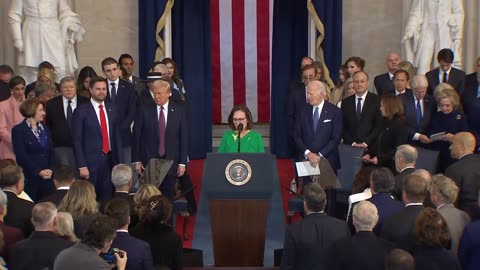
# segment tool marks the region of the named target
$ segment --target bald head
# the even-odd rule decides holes
[[[398,66],[400,62],[400,57],[398,53],[392,52],[387,55],[386,62],[388,69],[389,72],[393,74],[394,73],[400,68]]]
[[[460,132],[456,134],[455,134],[452,140],[452,142],[450,146],[450,153],[453,159],[459,159],[465,155],[473,153],[475,149],[476,143],[476,142],[475,138],[473,134],[468,132]]]

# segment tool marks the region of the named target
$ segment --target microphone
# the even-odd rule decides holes
[[[238,136],[238,147],[237,152],[240,152],[240,136],[243,129],[243,124],[241,123],[237,126]]]

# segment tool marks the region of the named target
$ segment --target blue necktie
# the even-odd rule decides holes
[[[422,120],[422,111],[420,102],[422,102],[418,99],[417,98],[416,113],[417,123],[419,126]]]
[[[66,103],[68,103],[66,112],[66,116],[69,127],[71,128],[72,123],[72,119],[73,111],[71,105],[72,101],[71,100],[67,100],[69,101]]]
[[[316,130],[319,119],[319,114],[318,107],[315,107],[315,109],[313,117],[313,121],[314,133]]]

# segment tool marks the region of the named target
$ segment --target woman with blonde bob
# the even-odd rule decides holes
[[[98,214],[98,205],[96,200],[96,196],[94,186],[89,182],[85,180],[76,180],[71,186],[69,190],[58,207],[58,211],[71,213],[74,224],[74,231],[78,238],[83,239],[85,231],[88,225]]]

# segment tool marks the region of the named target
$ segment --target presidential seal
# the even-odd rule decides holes
[[[235,159],[228,163],[225,170],[225,174],[228,181],[229,182],[233,185],[238,186],[244,185],[244,184],[248,183],[252,175],[252,171],[250,165],[244,160],[239,159]]]

